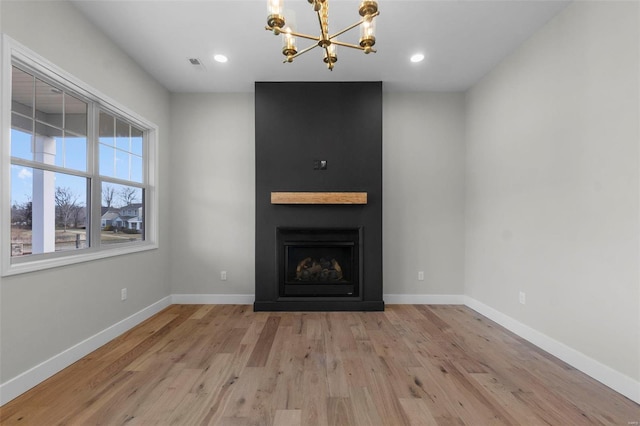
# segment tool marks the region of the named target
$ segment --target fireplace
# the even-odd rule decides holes
[[[358,298],[360,294],[360,280],[362,265],[362,253],[360,249],[360,242],[362,238],[362,228],[340,229],[288,228],[281,227],[277,229],[277,260],[279,297],[297,296],[318,297],[325,296]]]
[[[255,294],[254,311],[379,311],[384,310],[382,256],[382,82],[255,82],[255,136],[256,186]]]

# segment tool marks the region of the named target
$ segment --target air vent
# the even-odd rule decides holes
[[[204,65],[200,59],[198,58],[188,58],[189,63],[196,69],[200,70],[201,71],[206,71],[206,69]]]

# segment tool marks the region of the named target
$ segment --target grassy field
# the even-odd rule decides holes
[[[55,246],[55,251],[72,250],[79,248],[86,248],[86,230],[82,229],[68,229],[65,231],[62,229],[56,229]],[[32,250],[32,231],[29,229],[23,229],[16,227],[12,227],[11,237],[12,249],[15,243],[21,245],[21,250],[14,252],[14,255],[20,255],[19,252],[23,255],[31,254]],[[101,231],[101,244],[113,244],[139,241],[143,238],[141,234],[126,234],[121,232],[107,231]],[[79,247],[75,245],[79,234]]]

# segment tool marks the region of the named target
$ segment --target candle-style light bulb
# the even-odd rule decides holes
[[[370,15],[366,15],[360,27],[360,46],[364,48],[364,52],[368,54],[372,51],[372,46],[375,45],[375,21]]]
[[[326,47],[324,58],[323,60],[327,65],[329,69],[329,70],[333,70],[334,64],[338,60],[337,55],[337,45],[335,44],[331,44]]]
[[[291,35],[291,29],[287,28],[284,33],[283,36],[283,47],[289,49],[295,49],[296,47],[296,41],[295,37]]]
[[[285,20],[283,14],[283,0],[267,0],[268,16],[267,21],[268,29],[273,31],[275,35],[279,34],[281,29],[285,26]]]
[[[267,0],[268,12],[270,14],[282,15],[283,2],[283,0]]]
[[[297,54],[296,41],[295,37],[291,33],[291,28],[287,27],[283,33],[283,47],[282,52],[287,58],[287,62],[293,62],[293,56]]]
[[[374,38],[375,40],[375,20],[370,17],[365,17],[363,24],[361,26],[361,38],[367,39]]]

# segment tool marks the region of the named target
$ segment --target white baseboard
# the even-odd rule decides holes
[[[173,294],[171,297],[172,303],[177,304],[253,304],[255,300],[255,294]],[[384,294],[384,300],[386,304],[464,304],[465,300],[465,296],[461,295],[429,295],[419,294],[415,295],[393,294]]]
[[[564,344],[514,319],[470,297],[465,296],[465,305],[504,327],[515,334],[563,361],[637,403],[640,403],[640,382],[633,379],[611,368]]]
[[[466,299],[465,295],[440,295],[418,294],[385,294],[383,297],[385,304],[424,304],[441,305],[445,304],[460,305],[464,304]]]
[[[172,304],[248,304],[253,305],[255,298],[255,294],[173,294],[171,298]]]
[[[166,297],[130,316],[56,355],[0,385],[0,407],[35,386],[112,340],[170,305],[171,301],[170,297]]]

